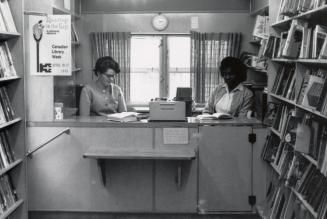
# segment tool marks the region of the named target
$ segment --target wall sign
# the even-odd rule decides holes
[[[72,62],[71,49],[71,15],[59,15],[37,16],[30,15],[29,18],[29,56],[29,69],[31,75],[54,76],[67,76],[71,75]]]

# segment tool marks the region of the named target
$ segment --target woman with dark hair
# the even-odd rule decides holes
[[[240,59],[233,57],[225,57],[221,62],[220,69],[220,73],[223,78],[225,83],[218,85],[217,87],[211,94],[203,112],[204,113],[214,113],[218,112],[230,114],[235,117],[242,117],[247,116],[248,112],[252,111],[253,103],[253,93],[240,82],[246,81],[247,75],[246,66],[242,63]]]
[[[119,86],[114,84],[114,76],[120,73],[120,69],[119,65],[113,58],[109,56],[105,56],[98,59],[95,65],[94,72],[98,79],[93,83],[89,85],[85,85],[81,92],[80,99],[79,113],[81,116],[94,115],[102,115],[126,111],[126,105],[122,91]]]

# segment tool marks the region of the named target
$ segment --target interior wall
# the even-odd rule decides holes
[[[162,12],[214,12],[247,11],[249,10],[249,5],[250,0],[184,0],[132,0],[134,1],[126,0],[91,0],[93,1],[86,0],[82,0],[82,13],[97,13],[95,14],[104,13],[127,13]]]
[[[77,65],[83,69],[78,76],[78,83],[89,83],[92,79],[91,71],[93,67],[91,61],[91,49],[89,36],[91,32],[116,32],[129,31],[133,33],[149,33],[153,34],[168,33],[189,33],[191,30],[191,17],[198,17],[199,23],[199,28],[194,31],[203,32],[242,32],[242,46],[241,51],[246,51],[253,52],[253,47],[248,43],[252,37],[253,18],[247,13],[163,13],[169,18],[169,26],[164,32],[155,32],[151,26],[151,20],[155,13],[129,14],[122,13],[124,14],[83,14],[81,19],[77,20],[77,29],[81,44],[81,45],[77,54]]]
[[[250,7],[251,12],[253,12],[262,8],[268,5],[269,4],[269,0],[251,0],[251,9]]]

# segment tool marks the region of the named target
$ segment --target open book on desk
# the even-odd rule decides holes
[[[202,114],[197,116],[196,118],[200,119],[201,120],[214,120],[229,119],[233,119],[233,116],[227,113],[215,113],[213,114]]]
[[[107,114],[107,116],[106,114],[107,120],[121,122],[128,122],[137,121],[138,119],[138,113],[136,112],[122,112],[120,113]]]

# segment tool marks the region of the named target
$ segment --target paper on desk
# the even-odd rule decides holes
[[[163,128],[163,140],[164,144],[188,144],[188,128]]]

